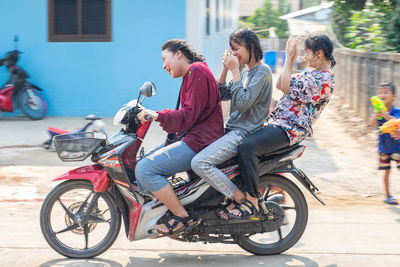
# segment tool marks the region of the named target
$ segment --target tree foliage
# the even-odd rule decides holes
[[[333,27],[336,35],[343,45],[353,48],[361,49],[369,51],[400,51],[400,5],[400,0],[334,0],[334,7],[335,11],[333,15]]]
[[[314,6],[316,6],[321,4],[321,1],[319,0],[302,0],[301,3],[301,8],[303,9],[308,8]]]
[[[347,32],[345,36],[348,40],[347,45],[351,48],[355,48],[370,51],[376,51],[374,52],[393,50],[387,44],[387,38],[384,32],[384,27],[381,23],[385,18],[385,14],[381,12],[376,8],[372,5],[367,7],[360,11],[356,11],[352,12],[352,16],[350,18],[350,25],[346,27]]]
[[[248,27],[254,30],[266,30],[272,27],[275,27],[275,32],[279,38],[286,38],[289,36],[288,25],[286,20],[279,19],[279,17],[290,12],[290,7],[287,0],[278,1],[278,6],[275,8],[273,5],[271,0],[266,0],[261,8],[256,9],[253,15],[244,20],[239,22],[239,27]],[[259,33],[259,37],[268,38],[269,36],[269,31],[264,31]]]

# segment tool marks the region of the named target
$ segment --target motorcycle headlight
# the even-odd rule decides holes
[[[114,125],[123,125],[127,124],[127,121],[123,119],[127,116],[127,115],[129,111],[137,105],[137,99],[135,99],[123,105],[119,110],[114,117],[113,122]],[[139,103],[138,106],[141,109],[144,107]]]

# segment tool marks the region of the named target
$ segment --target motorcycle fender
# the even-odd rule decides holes
[[[326,205],[316,194],[317,191],[319,191],[317,187],[316,187],[302,170],[298,169],[294,166],[293,162],[282,162],[280,168],[278,167],[274,168],[274,172],[278,174],[279,173],[290,173],[314,196],[321,204]],[[261,170],[260,173],[262,173]]]
[[[110,184],[110,179],[108,175],[107,171],[104,170],[102,166],[98,165],[90,165],[74,169],[55,178],[53,181],[68,180],[89,180],[93,185],[95,192],[104,192],[109,188]]]
[[[321,204],[326,205],[316,194],[316,191],[319,191],[317,187],[315,187],[313,183],[311,181],[305,174],[304,172],[298,169],[294,168],[290,173],[295,177],[296,177],[301,184],[318,200]]]

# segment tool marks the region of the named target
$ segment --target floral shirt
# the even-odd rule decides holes
[[[282,127],[286,132],[290,141],[290,146],[305,139],[305,137],[309,137],[313,135],[312,125],[319,116],[323,109],[329,101],[334,89],[334,76],[328,71],[319,71],[315,70],[310,72],[305,72],[293,77],[290,83],[290,93],[283,96],[279,101],[275,110],[271,113],[267,119],[267,123]]]

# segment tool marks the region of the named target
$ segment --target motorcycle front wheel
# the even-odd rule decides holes
[[[33,120],[37,120],[42,119],[46,115],[47,109],[47,103],[39,91],[33,88],[26,88],[28,89],[24,89],[19,92],[17,98],[18,104],[24,114]]]
[[[271,209],[269,215],[276,216],[270,223],[279,223],[275,231],[251,235],[240,234],[235,237],[239,246],[249,252],[258,255],[270,255],[282,253],[293,246],[301,237],[306,227],[308,218],[308,207],[304,196],[297,185],[283,176],[277,175],[266,175],[260,177],[259,184],[259,190],[265,202]]]
[[[43,235],[49,245],[56,251],[62,255],[71,258],[92,258],[106,251],[114,242],[118,236],[121,225],[121,214],[110,193],[108,192],[102,192],[97,199],[91,182],[84,180],[70,180],[57,185],[48,195],[42,205],[40,215],[40,224]],[[89,212],[88,220],[83,225],[83,217]],[[94,204],[91,212],[87,209],[93,199]]]

